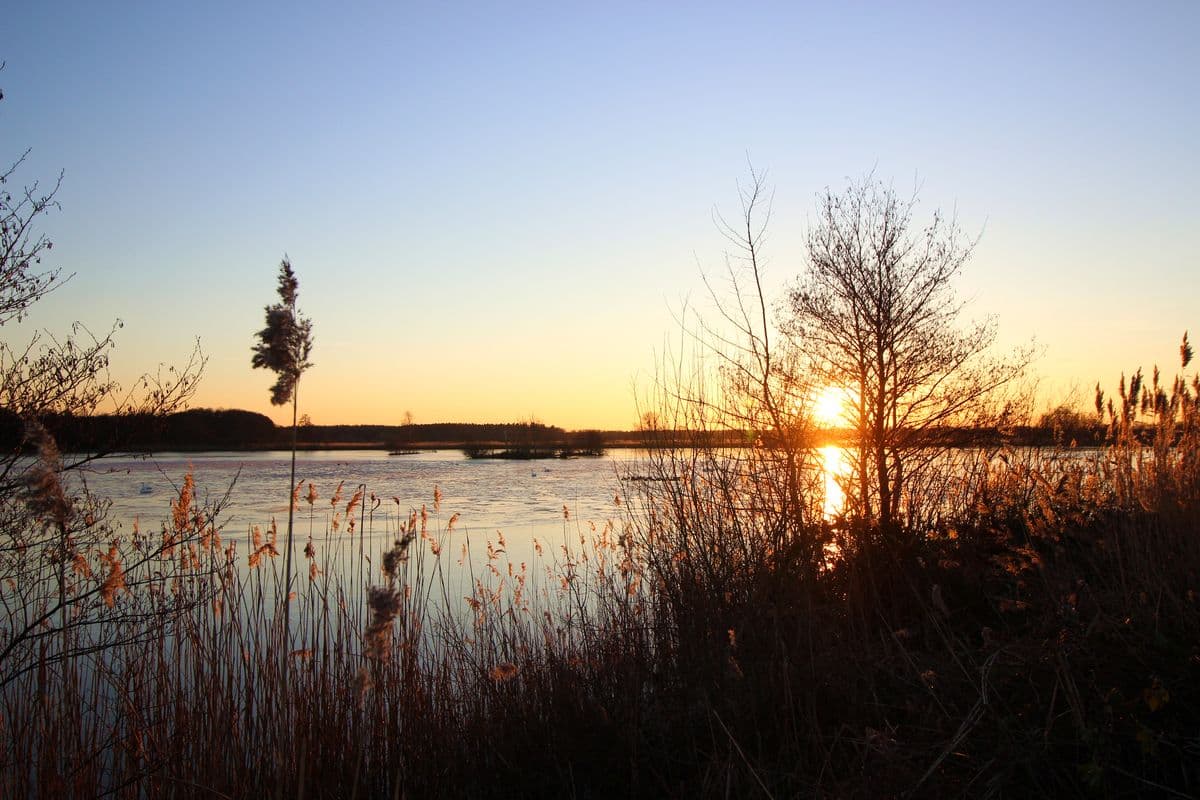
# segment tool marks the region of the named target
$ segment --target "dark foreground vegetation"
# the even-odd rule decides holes
[[[612,522],[568,521],[537,563],[508,562],[505,541],[465,541],[433,500],[410,515],[396,503],[387,516],[369,495],[319,497],[315,487],[300,487],[297,529],[306,545],[287,643],[272,596],[281,584],[275,529],[256,530],[245,550],[216,527],[188,481],[162,526],[90,548],[79,546],[94,521],[79,504],[57,518],[53,480],[33,496],[74,554],[62,573],[41,559],[8,587],[0,682],[3,698],[0,792],[4,796],[237,797],[269,792],[308,797],[913,796],[1194,796],[1200,788],[1200,527],[1200,412],[1194,383],[1179,385],[1150,415],[1162,435],[1146,445],[1130,435],[1141,397],[1128,395],[1116,408],[1103,452],[994,450],[945,467],[908,502],[905,527],[886,531],[843,515],[826,519],[817,484],[803,484],[798,506],[776,494],[778,453],[756,448],[661,450],[644,469],[668,480],[631,483]],[[359,550],[363,528],[394,533],[391,553],[364,564]],[[45,574],[40,606],[29,586],[38,568]],[[19,552],[5,550],[8,581]],[[473,577],[459,586],[459,557]]]

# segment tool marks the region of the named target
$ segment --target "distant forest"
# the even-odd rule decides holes
[[[571,431],[537,422],[506,423],[441,423],[398,425],[301,425],[297,431],[300,449],[372,449],[399,450],[444,448],[483,449],[530,448],[559,448],[578,451],[592,451],[606,447],[656,447],[705,444],[735,446],[752,444],[756,437],[752,432],[734,431],[685,432],[666,429],[626,431]],[[291,427],[276,426],[266,415],[243,410],[192,409],[163,416],[139,415],[44,415],[40,420],[57,439],[61,449],[69,452],[247,450],[290,449]],[[976,446],[985,444],[1098,446],[1105,441],[1105,426],[1086,423],[1082,418],[1067,420],[1046,415],[1037,426],[1017,426],[1007,430],[941,429],[930,433],[932,446]],[[18,415],[0,408],[0,446],[11,449],[22,445],[24,426]],[[816,432],[814,444],[849,443],[853,436],[847,431]]]
[[[276,426],[267,415],[243,410],[192,409],[163,416],[141,415],[96,415],[84,416],[48,414],[39,418],[65,452],[216,450],[266,450],[291,448],[291,427]],[[297,429],[300,449],[374,448],[392,450],[481,447],[485,448],[530,447],[594,449],[606,446],[635,446],[641,443],[639,432],[566,431],[562,428],[534,422],[490,424],[450,423],[395,425],[302,425]],[[0,446],[10,449],[21,446],[25,428],[20,418],[6,409],[0,409]]]

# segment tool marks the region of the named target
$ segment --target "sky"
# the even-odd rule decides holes
[[[815,193],[870,174],[920,198],[917,217],[942,208],[980,240],[956,286],[971,316],[997,315],[1001,349],[1035,341],[1041,405],[1073,397],[1085,405],[1097,380],[1112,388],[1121,372],[1158,362],[1172,375],[1183,330],[1200,339],[1200,263],[1192,240],[1200,214],[1199,3],[1102,3],[345,3],[68,3],[46,0],[6,8],[0,34],[0,161],[32,148],[16,182],[63,180],[59,209],[41,222],[54,244],[52,264],[74,277],[0,337],[15,342],[38,328],[61,333],[76,319],[99,332],[120,320],[112,374],[127,385],[159,364],[184,363],[197,339],[209,361],[193,406],[251,409],[290,423],[290,412],[268,403],[272,374],[250,368],[250,348],[274,293],[279,260],[287,253],[300,280],[300,310],[314,321],[314,366],[302,378],[299,409],[318,424],[419,422],[536,420],[573,429],[634,427],[646,387],[687,312],[712,313],[701,276],[722,270],[724,243],[713,223],[714,208],[733,217],[752,163],[774,189],[765,287],[773,300],[804,270],[804,234],[815,218]]]

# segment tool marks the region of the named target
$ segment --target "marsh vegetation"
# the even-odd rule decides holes
[[[821,485],[801,485],[802,506],[788,506],[773,447],[656,449],[636,470],[664,480],[629,481],[609,520],[562,519],[558,536],[534,537],[531,555],[501,534],[456,537],[459,521],[434,490],[416,510],[362,491],[301,485],[296,495],[298,571],[286,639],[282,531],[265,524],[238,547],[188,480],[160,526],[84,546],[79,515],[65,526],[77,550],[61,575],[52,550],[35,566],[6,550],[3,787],[5,796],[242,796],[259,790],[309,796],[733,795],[814,796],[1189,793],[1196,781],[1197,555],[1194,538],[1200,499],[1200,427],[1193,381],[1126,391],[1106,414],[1110,439],[1102,450],[974,449],[906,503],[906,539],[878,537],[849,511],[829,515]],[[1138,419],[1154,425],[1151,442],[1133,435]]]
[[[461,519],[432,485],[424,502],[290,479],[280,490],[287,527],[265,519],[240,546],[220,522],[222,498],[185,478],[159,523],[125,530],[112,524],[105,501],[66,477],[91,459],[61,455],[42,418],[95,413],[116,397],[121,413],[161,416],[185,403],[203,360],[125,394],[105,378],[108,336],[33,343],[24,352],[0,349],[0,396],[25,433],[0,463],[0,795],[7,797],[566,797],[1195,796],[1200,789],[1200,604],[1200,384],[1185,337],[1178,378],[1131,376],[1087,421],[1105,432],[1100,449],[985,447],[957,450],[940,433],[965,424],[1009,425],[1018,410],[1005,393],[1027,362],[1022,352],[989,362],[990,325],[960,331],[949,285],[968,253],[952,227],[911,228],[908,206],[871,181],[822,197],[809,254],[818,268],[798,283],[777,320],[760,288],[762,184],[756,175],[730,233],[732,296],[717,293],[719,318],[696,333],[697,358],[667,361],[641,433],[653,447],[616,496],[608,519],[578,519],[564,506],[559,534],[516,551],[501,530],[482,538],[455,537]],[[4,200],[0,324],[25,312],[57,279],[35,265],[50,243],[28,233],[55,196],[33,190]],[[274,398],[298,411],[295,384],[308,364],[311,333],[295,307],[295,278],[286,262],[255,360],[280,375]],[[832,387],[854,434],[841,478],[822,469],[828,457],[812,437],[816,405]]]

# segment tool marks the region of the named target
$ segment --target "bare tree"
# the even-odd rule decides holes
[[[197,602],[183,587],[176,594],[158,591],[178,577],[180,587],[197,573],[190,564],[182,571],[174,554],[212,531],[214,513],[200,514],[189,499],[175,521],[164,527],[162,539],[118,531],[108,518],[108,502],[88,492],[83,468],[123,446],[121,441],[104,441],[88,453],[61,454],[47,420],[87,416],[101,411],[140,421],[182,408],[193,394],[205,362],[198,349],[183,369],[161,368],[125,390],[109,376],[108,365],[119,320],[103,335],[94,335],[77,322],[66,335],[40,331],[19,342],[19,323],[34,304],[63,282],[60,270],[41,266],[54,244],[39,228],[44,216],[56,209],[61,176],[47,190],[34,183],[16,189],[11,186],[29,151],[0,173],[0,326],[10,325],[0,346],[0,414],[11,435],[0,453],[0,689],[8,686],[39,665],[64,664],[117,642],[129,642],[147,637],[150,608],[166,617]]]
[[[661,359],[654,395],[641,417],[642,440],[652,445],[630,487],[630,507],[640,521],[642,551],[658,585],[664,587],[665,617],[684,630],[706,630],[709,652],[688,653],[685,657],[705,658],[719,650],[719,641],[782,575],[808,585],[820,571],[830,531],[823,523],[823,508],[810,414],[811,387],[778,334],[764,286],[766,232],[770,216],[770,195],[762,173],[751,170],[749,181],[739,186],[740,207],[735,217],[714,213],[714,222],[729,244],[722,269],[704,276],[713,311],[697,318],[680,317],[680,343]]]
[[[921,227],[912,219],[917,196],[905,199],[870,175],[839,194],[827,189],[818,195],[818,219],[807,238],[808,267],[789,294],[786,315],[791,344],[818,378],[845,392],[857,433],[856,487],[851,509],[889,534],[904,523],[904,487],[932,462],[932,447],[951,426],[995,423],[997,411],[989,402],[995,392],[1021,376],[1031,357],[1027,349],[999,359],[988,356],[997,329],[993,317],[960,326],[964,303],[956,295],[952,284],[971,256],[976,240],[965,238],[955,220],[937,212]]]
[[[726,289],[721,291],[707,275],[703,278],[717,312],[718,322],[704,324],[704,334],[712,352],[720,357],[722,425],[747,432],[760,455],[773,465],[771,482],[777,495],[775,502],[792,528],[806,517],[810,503],[804,490],[804,473],[811,465],[811,386],[808,377],[797,370],[793,351],[781,346],[762,284],[766,267],[764,252],[771,215],[772,197],[765,175],[751,167],[748,184],[739,186],[740,213],[732,222],[716,210],[713,219],[730,247],[725,256]]]
[[[42,254],[52,249],[53,243],[32,225],[37,218],[57,206],[55,198],[62,179],[61,173],[53,187],[43,193],[37,183],[23,187],[14,197],[9,182],[29,154],[27,149],[0,177],[0,284],[5,288],[0,300],[0,326],[11,320],[20,321],[31,304],[53,288],[59,280],[59,270],[40,270]]]

